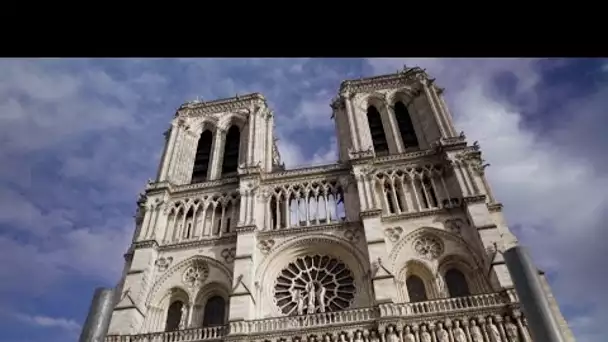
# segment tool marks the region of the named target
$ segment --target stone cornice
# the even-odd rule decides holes
[[[235,178],[229,178],[198,183],[179,185],[175,185],[168,182],[149,183],[146,187],[146,192],[147,196],[156,195],[168,192],[171,196],[172,199],[191,196],[213,192],[228,192],[235,191],[239,185],[239,178],[233,177]]]
[[[258,93],[252,93],[244,95],[204,102],[202,101],[193,101],[181,105],[177,111],[177,115],[184,116],[194,116],[217,113],[235,111],[241,109],[248,109],[256,104],[266,106],[266,100],[262,94]]]
[[[126,256],[136,249],[149,248],[153,248],[159,251],[165,251],[185,249],[207,246],[216,246],[236,243],[236,233],[228,233],[221,237],[206,238],[202,239],[191,240],[168,244],[160,244],[155,240],[149,240],[134,242],[129,250],[125,255]]]
[[[358,226],[361,223],[357,222],[338,222],[326,224],[298,227],[294,227],[286,228],[275,230],[266,230],[257,232],[258,237],[263,238],[282,236],[288,236],[293,235],[314,233],[322,231],[345,229]]]
[[[424,210],[424,211],[409,213],[404,213],[396,215],[384,216],[381,219],[382,222],[390,222],[402,220],[409,220],[414,219],[431,216],[446,214],[446,210],[443,208],[437,208],[439,209]]]
[[[500,203],[492,203],[487,205],[489,211],[492,212],[501,212],[503,208],[503,205]]]
[[[398,73],[377,76],[343,81],[340,86],[340,93],[350,93],[371,92],[382,89],[387,89],[398,88],[408,86],[415,86],[420,79],[428,77],[427,76],[424,70],[417,67],[413,68],[406,68],[402,71]]]
[[[306,167],[281,171],[270,173],[262,174],[262,181],[265,183],[281,182],[292,178],[315,177],[324,176],[334,174],[339,175],[347,172],[351,169],[347,165],[339,164],[329,164],[326,165]]]

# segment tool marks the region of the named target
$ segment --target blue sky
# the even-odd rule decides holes
[[[180,104],[198,97],[208,100],[256,91],[264,94],[275,112],[280,151],[288,167],[334,162],[336,146],[329,102],[344,79],[394,72],[404,65],[425,67],[445,90],[447,99],[459,130],[464,130],[471,142],[478,140],[491,167],[487,171],[497,198],[504,204],[508,222],[523,244],[529,246],[537,263],[548,273],[555,293],[579,341],[603,341],[603,323],[608,321],[608,297],[604,289],[608,282],[604,261],[608,255],[608,232],[602,225],[608,220],[608,159],[604,157],[608,139],[604,133],[608,120],[608,59],[577,59],[453,59],[240,59],[218,60],[183,59],[0,60],[0,261],[0,342],[76,341],[95,286],[112,286],[117,282],[133,227],[134,204],[147,179],[154,177],[162,148],[162,134]]]

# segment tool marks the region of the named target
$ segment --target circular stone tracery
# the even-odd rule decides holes
[[[424,235],[414,240],[413,246],[416,252],[421,256],[428,259],[434,259],[439,257],[443,252],[443,245],[440,239],[432,235]]]
[[[183,281],[187,286],[192,287],[197,287],[201,285],[205,281],[209,274],[209,267],[204,261],[198,261],[186,269],[183,275]]]
[[[352,273],[343,262],[333,257],[328,256],[315,255],[297,258],[281,271],[275,282],[274,291],[274,301],[283,314],[288,315],[297,315],[297,303],[293,295],[299,290],[304,298],[304,302],[308,303],[310,298],[307,292],[307,284],[313,283],[318,295],[318,290],[322,286],[326,289],[324,297],[325,311],[337,311],[349,308],[353,300],[356,289],[354,285],[354,278]],[[317,303],[315,312],[322,311]]]

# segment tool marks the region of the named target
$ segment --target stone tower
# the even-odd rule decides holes
[[[420,68],[408,68],[396,74],[345,81],[331,104],[339,145],[339,162],[333,165],[287,170],[282,166],[273,135],[273,115],[262,95],[254,94],[208,102],[195,101],[180,106],[173,120],[156,180],[150,180],[139,200],[133,242],[125,256],[126,261],[106,342],[126,342],[145,337],[148,341],[199,341],[216,340],[257,341],[398,342],[531,341],[510,276],[500,253],[504,248],[518,243],[504,221],[501,204],[497,202],[484,175],[485,166],[478,144],[468,145],[464,133],[457,133],[440,89]],[[569,341],[574,340],[545,281],[554,310]]]

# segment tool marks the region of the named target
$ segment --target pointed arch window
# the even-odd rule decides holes
[[[223,297],[219,296],[213,296],[207,300],[204,308],[203,321],[202,326],[205,327],[216,326],[224,324],[225,316],[226,303]]]
[[[197,149],[195,159],[192,176],[192,183],[198,183],[203,182],[207,180],[207,174],[209,169],[211,150],[212,142],[213,138],[213,134],[210,130],[205,130],[201,135],[198,141]]]
[[[445,274],[445,282],[449,292],[450,297],[461,297],[470,296],[470,290],[465,276],[460,270],[452,268],[448,270]]]
[[[407,277],[406,282],[407,291],[409,296],[410,302],[419,302],[427,300],[427,295],[425,286],[423,280],[419,277],[415,275],[411,275]]]
[[[401,101],[395,102],[394,110],[397,123],[400,133],[404,148],[415,148],[419,147],[419,143],[412,121],[411,116],[405,105]]]
[[[375,106],[372,105],[367,108],[367,115],[368,123],[371,135],[373,146],[375,153],[382,155],[388,153],[388,145],[386,136],[379,111],[377,109]]]
[[[184,304],[182,301],[177,300],[172,303],[169,307],[167,313],[166,323],[165,327],[165,331],[174,331],[178,330],[181,318],[182,312],[182,308]]]
[[[223,176],[235,173],[237,172],[239,152],[240,140],[240,131],[237,125],[232,125],[227,132],[225,143],[223,159],[222,164],[222,172],[221,170]]]

